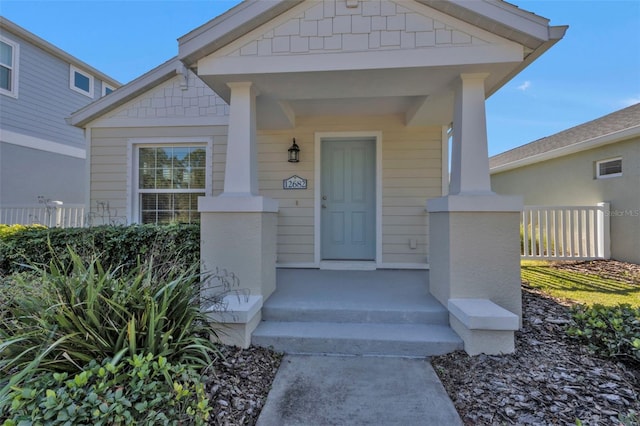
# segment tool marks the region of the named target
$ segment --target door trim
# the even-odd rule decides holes
[[[375,140],[375,147],[376,159],[375,170],[376,180],[375,184],[376,198],[375,214],[376,222],[376,247],[375,262],[367,262],[370,264],[374,263],[376,268],[380,267],[382,263],[382,131],[353,131],[351,132],[316,132],[314,136],[314,210],[314,263],[316,267],[321,268],[325,266],[335,269],[336,261],[332,261],[329,263],[321,261],[321,146],[323,139],[334,139],[338,138],[349,139],[366,138]],[[357,269],[370,269],[370,267],[363,268],[362,262],[355,262],[345,261],[339,263],[346,267],[351,267]]]

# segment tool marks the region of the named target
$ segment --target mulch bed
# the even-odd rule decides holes
[[[461,351],[446,355],[432,358],[432,363],[465,424],[470,425],[516,424],[541,425],[576,424],[577,419],[587,425],[622,424],[620,420],[626,418],[627,424],[637,424],[640,420],[640,366],[596,357],[592,355],[565,334],[565,329],[569,319],[569,302],[550,297],[533,288],[523,286],[523,329],[516,333],[516,352],[511,355],[470,357]],[[616,262],[599,261],[556,264],[558,268],[599,275],[607,274],[619,280],[619,271],[626,271],[626,277],[632,277],[639,266]]]
[[[466,425],[496,425],[501,424],[536,425],[576,424],[576,418],[586,425],[620,425],[620,419],[626,417],[629,425],[640,422],[640,366],[627,364],[599,358],[590,354],[564,333],[569,319],[568,307],[570,302],[553,298],[525,285],[523,289],[523,329],[516,333],[516,352],[511,355],[470,357],[461,351],[446,355],[432,358],[432,363],[461,417]],[[255,425],[283,356],[263,348],[252,347],[245,350],[223,347],[224,359],[209,370],[203,378],[213,409],[209,425]],[[614,261],[594,261],[590,262],[557,262],[553,267],[612,278],[640,284],[640,266]],[[636,412],[635,421],[631,415]]]

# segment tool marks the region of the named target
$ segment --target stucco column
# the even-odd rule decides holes
[[[448,196],[428,200],[430,253],[430,291],[450,312],[450,324],[465,342],[465,350],[470,353],[505,353],[514,351],[513,328],[519,323],[521,315],[521,300],[519,254],[519,215],[522,205],[521,197],[501,197],[491,191],[487,143],[484,84],[487,74],[461,74],[455,93],[450,188]]]
[[[251,82],[229,83],[231,94],[224,187],[223,193],[215,197],[199,197],[198,208],[201,215],[201,271],[206,280],[201,293],[204,309],[208,300],[222,290],[220,277],[210,275],[216,271],[224,271],[237,277],[237,287],[229,289],[233,292],[225,298],[227,312],[210,311],[210,319],[226,324],[221,337],[224,343],[248,348],[251,340],[251,334],[260,321],[262,304],[275,291],[276,281],[277,223],[278,201],[258,195],[258,171],[256,129],[256,92]]]
[[[483,73],[476,74],[461,74],[457,86],[455,94],[452,148],[451,170],[449,194],[453,195],[462,194],[491,194],[486,124],[485,101],[484,81],[489,74]]]
[[[256,122],[256,90],[251,82],[227,83],[231,90],[227,149],[224,188],[224,195],[239,196],[246,196],[257,195],[258,190],[257,167]]]

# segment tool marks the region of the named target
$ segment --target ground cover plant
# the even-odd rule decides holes
[[[214,339],[219,330],[207,320],[200,308],[200,275],[198,262],[187,265],[175,261],[158,264],[152,256],[132,263],[104,265],[98,257],[103,253],[95,253],[88,260],[67,246],[63,252],[55,251],[48,239],[49,261],[48,265],[24,264],[14,273],[0,277],[0,418],[7,418],[5,425],[46,422],[58,419],[60,423],[127,424],[136,421],[159,423],[203,423],[209,416],[209,405],[199,376],[220,354]],[[20,230],[12,235],[44,230]]]

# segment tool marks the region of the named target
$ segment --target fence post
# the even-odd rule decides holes
[[[604,259],[610,259],[611,257],[610,225],[610,202],[601,202],[597,204],[599,206],[597,220],[598,244],[598,256]]]

